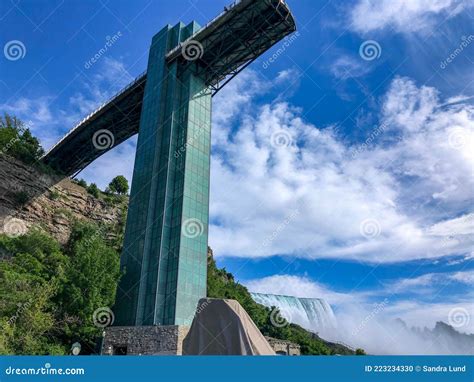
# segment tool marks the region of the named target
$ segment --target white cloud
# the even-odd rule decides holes
[[[410,184],[410,194],[424,202],[439,201],[438,208],[442,203],[448,211],[460,214],[468,206],[473,197],[474,181],[472,170],[474,163],[474,108],[471,104],[442,105],[437,90],[425,86],[418,88],[413,81],[406,78],[396,78],[392,84],[383,107],[384,123],[395,132],[399,134],[400,142],[389,149],[379,150],[374,159],[387,162],[391,171],[402,176],[415,178],[416,182]]]
[[[457,321],[453,321],[458,331],[468,333],[474,333],[474,306],[472,302],[472,296],[454,297],[447,301],[439,302],[431,302],[431,294],[426,295],[428,303],[423,300],[421,295],[417,299],[401,300],[396,297],[398,292],[392,289],[398,283],[402,285],[404,289],[421,288],[433,292],[435,286],[440,289],[451,280],[456,280],[468,284],[472,284],[473,271],[446,274],[441,280],[434,274],[427,274],[420,277],[409,279],[401,279],[376,291],[364,292],[352,291],[343,293],[335,291],[325,285],[315,282],[308,278],[291,275],[276,275],[244,282],[247,288],[252,292],[289,295],[312,298],[323,298],[333,307],[338,324],[336,331],[322,331],[323,338],[347,343],[354,347],[361,347],[371,354],[434,354],[445,353],[440,348],[433,347],[431,342],[418,338],[412,333],[407,333],[394,323],[395,319],[400,318],[407,323],[408,327],[422,327],[433,328],[438,321],[453,324],[452,316],[456,311],[462,314],[462,325]]]
[[[423,32],[433,28],[444,19],[452,17],[458,14],[468,6],[473,5],[471,0],[464,1],[458,0],[360,0],[351,12],[352,28],[359,32],[364,33],[391,28],[398,32],[406,33],[411,32]]]
[[[451,275],[451,279],[467,285],[474,285],[474,271],[461,271],[455,273]]]
[[[447,236],[455,234],[458,235],[474,235],[474,215],[472,212],[471,214],[467,214],[457,218],[441,222],[436,224],[431,227],[429,233],[433,235],[443,236]]]
[[[329,69],[334,77],[344,80],[351,78],[355,78],[364,76],[371,71],[373,67],[359,57],[354,58],[354,57],[343,55],[333,61],[330,66]]]
[[[419,294],[431,297],[438,295],[437,291],[442,291],[447,286],[453,283],[458,283],[466,285],[472,285],[474,281],[474,271],[470,270],[465,271],[451,272],[428,273],[417,277],[393,280],[385,285],[385,289],[380,290],[379,293],[383,292],[387,293],[390,292],[394,294],[406,293]]]
[[[348,146],[329,129],[320,129],[302,119],[301,110],[283,102],[258,107],[241,119],[235,113],[240,125],[217,145],[218,156],[212,158],[210,243],[218,256],[261,257],[283,254],[311,258],[341,258],[375,262],[392,262],[468,253],[474,238],[455,231],[438,234],[440,224],[447,225],[471,207],[473,183],[472,173],[473,155],[468,140],[452,140],[454,126],[462,136],[472,134],[473,107],[466,104],[442,106],[436,89],[416,86],[412,80],[396,77],[385,97],[381,120],[383,127],[367,146]],[[233,119],[228,115],[227,123]]]

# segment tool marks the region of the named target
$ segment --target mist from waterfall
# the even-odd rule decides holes
[[[318,298],[300,298],[291,296],[257,293],[251,293],[252,298],[258,303],[268,307],[274,306],[278,308],[282,316],[288,321],[292,323],[298,324],[306,329],[316,333],[326,333],[337,327],[337,322],[331,306],[325,300]]]

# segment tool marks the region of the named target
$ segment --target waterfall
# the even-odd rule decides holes
[[[258,303],[268,307],[274,306],[280,309],[281,315],[285,317],[287,321],[297,324],[313,332],[324,333],[330,331],[337,326],[335,317],[331,307],[325,300],[318,298],[300,298],[292,296],[276,295],[271,294],[255,293],[251,293],[252,298]]]

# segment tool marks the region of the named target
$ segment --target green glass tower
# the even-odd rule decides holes
[[[154,325],[185,325],[191,322],[199,299],[206,296],[207,244],[208,236],[210,144],[211,109],[211,93],[203,78],[197,74],[192,61],[175,61],[169,64],[165,61],[167,53],[198,30],[199,26],[194,22],[186,26],[181,23],[173,27],[167,26],[153,37],[149,58],[131,192],[121,264],[122,269],[125,273],[118,288],[115,309],[115,324],[125,326]]]
[[[138,139],[121,262],[122,277],[119,284],[113,311],[115,317],[114,326],[108,329],[102,348],[115,354],[161,354],[178,353],[179,331],[192,322],[199,299],[206,296],[210,158],[211,97],[268,49],[297,29],[292,13],[284,0],[236,0],[201,29],[195,22],[165,27],[153,37],[146,71],[75,126],[43,156],[42,161],[65,175],[73,176],[109,150],[136,134]],[[170,350],[162,338],[175,338],[174,348]]]

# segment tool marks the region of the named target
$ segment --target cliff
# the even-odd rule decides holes
[[[15,234],[22,234],[34,225],[42,228],[62,244],[66,243],[71,232],[72,224],[75,220],[79,220],[97,223],[99,225],[112,225],[123,224],[127,202],[126,198],[114,198],[104,196],[97,198],[89,194],[86,189],[68,178],[64,178],[58,175],[45,173],[32,166],[26,165],[20,161],[3,154],[0,158],[0,227],[0,233]],[[118,234],[115,230],[110,230],[111,239]]]

